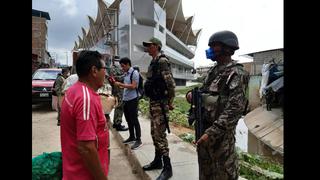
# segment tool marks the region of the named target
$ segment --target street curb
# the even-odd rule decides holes
[[[112,124],[109,120],[109,127],[113,135],[117,141],[117,143],[124,153],[128,158],[128,160],[132,168],[132,172],[133,174],[137,174],[141,180],[152,180],[150,176],[142,169],[142,166],[136,156],[134,150],[133,152],[128,144],[124,144],[122,143],[124,140],[117,130],[114,129],[116,128],[112,128]]]

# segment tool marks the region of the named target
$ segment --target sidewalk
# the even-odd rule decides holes
[[[57,118],[57,112],[49,110],[41,111],[33,110],[32,115],[32,158],[33,158],[44,153],[44,152],[49,153],[57,151],[61,152],[60,133],[60,126],[56,125],[57,121],[56,116]],[[127,158],[115,137],[110,128],[109,132],[110,138],[110,162],[108,180],[138,180],[140,179],[137,175],[133,170]]]
[[[126,145],[121,142],[129,137],[129,131],[117,131],[112,127],[112,132],[118,142],[125,152],[132,167],[134,172],[138,174],[142,180],[153,180],[157,178],[161,173],[162,169],[158,170],[148,171],[143,171],[142,166],[149,164],[153,160],[154,156],[154,148],[152,139],[150,133],[150,122],[151,121],[140,115],[139,116],[139,120],[141,128],[141,138],[143,146],[136,150],[131,150],[130,145]],[[173,171],[173,175],[169,180],[194,180],[198,179],[198,166],[197,153],[195,147],[179,138],[179,137],[172,133],[166,135],[167,136],[170,152],[169,150],[169,154],[171,161]],[[123,122],[122,124],[128,126],[123,115]],[[113,119],[113,110],[110,115],[111,119]],[[240,177],[239,180],[243,180],[245,179]]]
[[[114,135],[111,130],[109,130],[110,140],[110,166],[108,178],[110,180],[138,180],[140,179],[131,167],[126,155],[124,154],[123,150],[119,144],[119,143]]]

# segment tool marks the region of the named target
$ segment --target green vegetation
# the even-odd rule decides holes
[[[195,140],[195,135],[194,134],[186,133],[182,133],[184,134],[180,134],[179,137],[184,141],[191,143]]]
[[[193,128],[193,126],[189,126],[188,121],[188,115],[190,107],[190,105],[186,100],[185,96],[188,91],[196,87],[198,87],[201,85],[197,84],[199,85],[195,85],[179,89],[176,90],[174,102],[175,109],[172,111],[170,111],[170,121],[176,124],[185,127],[194,129]]]
[[[196,87],[200,87],[202,85],[200,84],[196,85],[195,85],[183,88],[177,89],[175,90],[176,94],[176,97],[178,97],[181,93],[184,97],[186,93],[190,90]]]
[[[178,98],[174,100],[175,108],[175,109],[169,112],[169,117],[170,115],[169,121],[174,123],[178,125],[190,128],[189,124],[188,126],[187,116],[188,108],[189,110],[190,106],[187,102],[184,103],[182,102],[186,100],[182,100],[182,98]],[[148,115],[149,113],[149,102],[145,99],[141,99],[139,102],[139,109],[143,115]],[[177,105],[177,104],[179,104],[178,108]]]
[[[283,179],[283,165],[279,164],[261,156],[255,155],[250,154],[242,151],[237,147],[238,158],[239,156],[240,174],[241,176],[249,180],[266,180],[279,179]],[[188,87],[182,89],[176,90],[176,96],[174,100],[174,104],[175,108],[173,111],[170,111],[170,122],[185,127],[193,129],[193,125],[191,128],[188,124],[187,118],[190,105],[185,99],[185,94],[190,90],[195,87],[200,85]],[[139,109],[143,115],[148,115],[149,111],[149,103],[147,99],[141,99],[139,102]],[[194,134],[186,133],[178,135],[180,138],[187,142],[192,143],[195,138]]]
[[[188,125],[188,119],[187,121],[188,113],[190,108],[190,104],[186,101],[185,96],[186,93],[190,90],[199,85],[195,85],[193,86],[187,87],[182,89],[176,90],[176,96],[173,103],[175,108],[171,111],[169,113],[169,117],[170,115],[169,121],[175,124],[185,127],[189,128],[193,128]],[[146,98],[139,100],[139,109],[144,115],[148,115],[149,111],[149,106],[148,99]]]
[[[144,99],[140,99],[138,106],[138,108],[141,113],[146,116],[147,114],[148,116],[149,110],[149,103],[147,99],[143,98]]]
[[[280,164],[276,162],[271,161],[271,160],[261,156],[247,153],[242,151],[238,150],[239,161],[240,165],[240,176],[241,174],[244,178],[251,179],[257,179],[262,180],[267,179],[265,180],[274,179],[283,179],[283,166]]]
[[[270,162],[272,161],[268,159],[258,155],[250,154],[243,152],[239,152],[239,158],[244,161],[250,163],[250,164],[258,166],[266,170],[278,173],[283,174],[283,169],[282,165],[279,164],[275,162]]]

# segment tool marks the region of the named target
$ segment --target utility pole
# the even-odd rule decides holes
[[[58,56],[57,52],[54,52],[55,56],[55,63],[58,64],[59,63]]]
[[[68,52],[66,52],[66,57],[67,67],[68,65]]]

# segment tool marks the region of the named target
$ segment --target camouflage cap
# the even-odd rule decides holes
[[[143,46],[147,47],[152,44],[156,44],[156,45],[160,46],[160,49],[162,47],[162,43],[161,42],[158,38],[152,37],[149,41],[145,42],[144,40],[143,45]]]

